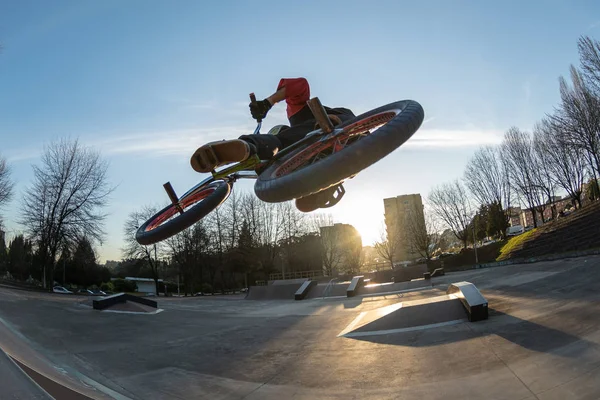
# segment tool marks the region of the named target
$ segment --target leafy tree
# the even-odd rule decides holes
[[[4,232],[2,228],[2,224],[0,222],[0,276],[1,276],[7,271],[8,265],[8,249],[6,245]]]
[[[32,272],[32,262],[33,258],[32,243],[22,235],[18,235],[10,242],[8,252],[8,270],[12,276],[20,280],[26,280]]]
[[[136,292],[137,290],[137,284],[133,281],[131,281],[123,279],[116,279],[110,282],[112,283],[115,292]]]

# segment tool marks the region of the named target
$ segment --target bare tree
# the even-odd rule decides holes
[[[548,119],[544,119],[539,123],[535,125],[534,132],[534,141],[536,144],[536,151],[543,152],[545,156],[549,160],[548,165],[551,177],[554,179],[555,183],[566,191],[572,200],[573,204],[581,207],[582,186],[585,180],[585,165],[583,157],[581,157],[576,148],[569,143],[555,124],[552,124]]]
[[[250,231],[257,245],[258,269],[267,277],[271,272],[275,271],[275,264],[280,252],[279,244],[284,234],[284,215],[279,204],[262,202],[252,195],[247,195],[252,197],[244,201],[244,217],[248,223]]]
[[[13,183],[10,178],[11,171],[9,166],[4,158],[0,155],[0,206],[4,205],[7,202],[11,199],[13,188]]]
[[[346,268],[346,272],[353,275],[359,273],[360,271],[363,260],[363,253],[362,242],[359,235],[358,237],[358,241],[354,237],[348,247],[345,256]]]
[[[550,121],[562,132],[564,140],[584,153],[592,173],[595,178],[600,175],[600,99],[585,82],[578,70],[571,65],[571,76],[572,86],[570,86],[562,76],[559,80],[560,84],[561,104],[554,113],[548,116]]]
[[[453,182],[440,185],[433,188],[428,197],[429,203],[434,214],[453,231],[454,235],[463,243],[464,248],[466,248],[468,235],[466,231],[470,221],[470,216],[471,212],[468,197],[464,187],[457,179]]]
[[[399,243],[398,239],[400,235],[396,232],[397,233],[389,233],[384,224],[383,224],[380,230],[380,236],[379,241],[375,242],[374,246],[376,250],[379,255],[390,263],[390,266],[393,270],[394,266],[395,256],[397,252],[399,247]],[[395,227],[398,225],[392,225]]]
[[[595,89],[596,93],[600,92],[600,42],[594,40],[588,36],[579,37],[578,44],[578,48],[583,72],[587,82]]]
[[[424,258],[428,260],[432,257],[432,253],[436,249],[439,242],[439,226],[431,211],[425,212],[425,209],[416,204],[414,208],[408,215],[407,222],[407,227],[409,234],[409,239],[413,248]]]
[[[511,206],[511,191],[508,174],[505,165],[502,161],[499,147],[485,146],[477,150],[468,163],[464,175],[464,180],[467,187],[479,204],[491,204],[495,203],[499,204],[505,212],[505,217],[508,222],[510,217],[508,211]]]
[[[546,207],[546,204],[550,206],[553,220],[557,217],[556,207],[553,203],[553,201],[557,184],[553,174],[553,170],[552,159],[548,153],[549,152],[543,151],[546,144],[534,135],[531,140],[535,162],[533,170],[534,174],[534,183],[541,193],[544,198],[545,196],[546,203],[542,202],[539,207],[543,222],[545,222],[544,217],[544,211]]]
[[[293,243],[295,238],[304,232],[305,228],[304,223],[305,214],[304,214],[297,210],[291,202],[286,202],[282,203],[278,203],[278,213],[280,213],[282,217],[283,236],[280,241],[280,246],[282,250],[283,261],[282,264],[282,274],[285,280],[285,275],[286,271],[291,272],[292,268],[291,261],[295,255],[293,254],[294,248]]]
[[[527,133],[513,127],[506,132],[501,148],[504,161],[510,178],[510,182],[515,192],[529,207],[532,211],[534,224],[537,228],[537,214],[540,206],[544,204],[544,194],[540,187],[537,169],[538,165],[530,137]]]
[[[227,224],[227,219],[225,213],[221,208],[217,208],[210,213],[206,219],[208,226],[210,241],[210,251],[212,256],[207,264],[210,282],[213,292],[215,291],[215,283],[217,274],[220,270],[222,271],[227,260],[228,255]]]
[[[49,145],[42,154],[42,166],[33,166],[34,174],[33,184],[26,190],[22,204],[21,221],[30,237],[35,241],[43,267],[44,285],[52,281],[58,248],[65,243],[74,243],[80,238],[85,236],[91,241],[101,241],[104,234],[103,226],[106,215],[101,210],[106,206],[109,195],[112,191],[107,182],[108,163],[102,159],[99,153],[83,146],[76,141],[63,139]],[[51,274],[46,274],[48,269]]]
[[[150,218],[158,211],[156,207],[144,206],[141,210],[130,213],[124,224],[124,241],[125,245],[122,251],[124,258],[129,259],[142,259],[146,261],[151,272],[155,285],[155,294],[159,295],[159,260],[164,254],[165,246],[164,242],[160,242],[153,245],[146,246],[138,243],[135,238],[136,232],[141,225]]]
[[[334,225],[333,217],[329,214],[313,214],[311,221],[312,223],[310,229],[315,232],[319,232],[320,237],[323,249],[323,271],[325,276],[332,276],[334,272],[339,266],[342,261],[343,252],[342,249],[342,238],[339,231],[334,229],[320,229],[324,227],[329,227]]]
[[[193,285],[198,277],[201,289],[203,285],[203,267],[207,260],[210,241],[204,220],[201,220],[189,228],[173,236],[165,241],[172,259],[178,268],[178,276],[183,278],[183,286],[185,294],[193,295]]]

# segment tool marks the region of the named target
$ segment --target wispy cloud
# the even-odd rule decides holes
[[[205,101],[201,102],[195,103],[190,103],[185,106],[185,108],[195,110],[215,110],[220,109],[218,102],[214,101]]]
[[[6,152],[6,158],[9,163],[13,163],[30,160],[35,159],[39,157],[41,153],[41,148],[36,148],[34,149],[17,149]]]
[[[438,117],[434,116],[431,116],[433,117],[430,117],[424,120],[422,124],[424,125],[429,123],[433,121]]]
[[[251,134],[255,126],[248,124],[207,128],[195,128],[149,132],[143,132],[123,134],[113,133],[103,135],[103,139],[92,138],[83,136],[79,139],[82,144],[93,147],[106,155],[114,156],[135,154],[150,157],[161,157],[189,155],[198,147],[207,142],[235,138],[245,134]],[[419,130],[405,145],[411,147],[428,148],[469,147],[484,145],[493,145],[501,142],[504,133],[498,131],[469,128],[452,130],[444,129],[429,129],[425,128]],[[15,162],[38,159],[43,149],[41,145],[31,149],[16,149],[5,154],[9,162]],[[271,116],[270,123],[262,129],[262,133],[267,133],[268,129],[273,125],[286,122],[285,114]]]
[[[251,129],[247,126],[225,126],[208,129],[185,129],[168,131],[130,134],[116,137],[115,136],[102,140],[84,141],[85,144],[93,146],[106,154],[143,154],[149,156],[188,155],[201,145],[207,142],[219,140],[236,138],[242,135],[252,133]]]
[[[466,147],[474,147],[484,145],[490,145],[499,144],[503,138],[503,133],[499,131],[465,130],[424,129],[417,132],[405,145],[410,147],[431,148]]]
[[[595,28],[599,26],[600,26],[600,20],[598,20],[591,24],[587,27],[587,30],[590,30]]]
[[[528,104],[530,102],[531,98],[532,91],[531,90],[531,83],[530,81],[526,81],[523,85],[523,90],[525,102]]]

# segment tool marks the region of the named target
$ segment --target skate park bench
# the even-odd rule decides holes
[[[364,276],[356,276],[354,277],[353,277],[347,289],[347,297],[354,297],[357,293],[360,288],[364,285]]]
[[[473,322],[488,319],[488,302],[475,286],[475,285],[469,282],[464,281],[462,282],[454,283],[450,284],[447,290],[447,294],[456,296],[462,303],[467,312],[469,321]]]
[[[124,293],[119,293],[99,299],[93,299],[93,308],[97,310],[102,310],[112,306],[118,303],[124,303],[127,301],[133,302],[145,305],[150,307],[157,308],[157,302],[152,300],[128,294]]]

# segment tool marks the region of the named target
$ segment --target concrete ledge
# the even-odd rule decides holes
[[[471,268],[464,270],[475,269],[490,268],[503,266],[517,264],[523,264],[540,262],[545,261],[550,261],[594,255],[600,255],[600,249],[588,249],[590,250],[574,251],[563,253],[550,254],[542,256],[525,258],[517,258],[477,265]]]
[[[453,295],[461,301],[468,314],[469,321],[474,322],[487,319],[488,317],[488,302],[476,287],[472,283],[463,281],[463,282],[454,283],[450,284],[447,290],[447,295]]]
[[[441,276],[445,275],[445,273],[444,268],[437,268],[431,273],[431,277]]]
[[[311,289],[317,285],[317,281],[309,280],[304,282],[300,288],[296,291],[295,296],[295,300],[303,300],[307,295]]]
[[[152,300],[124,293],[119,293],[99,299],[93,299],[93,308],[97,310],[102,310],[119,303],[124,303],[128,301],[145,305],[150,307],[157,308],[157,302]]]
[[[353,297],[357,294],[359,289],[363,286],[364,286],[364,276],[356,276],[352,278],[351,282],[348,287],[346,293],[347,297]]]

